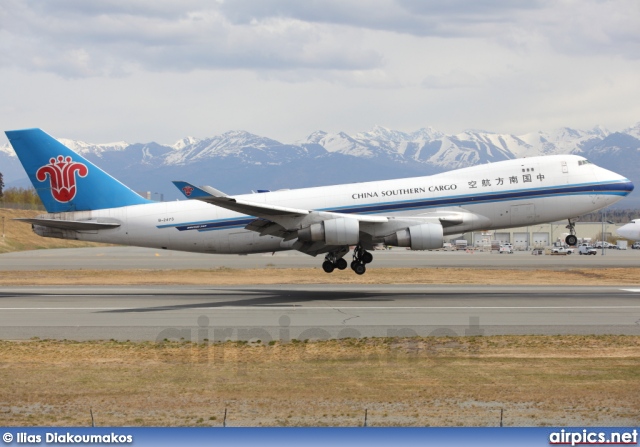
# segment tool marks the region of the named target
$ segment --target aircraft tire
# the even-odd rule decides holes
[[[371,263],[373,259],[373,255],[369,252],[368,251],[364,251],[362,256],[362,260],[364,264],[366,264]]]
[[[343,270],[347,268],[348,265],[346,260],[343,258],[341,258],[337,260],[335,265],[339,270]]]
[[[328,261],[324,261],[322,265],[323,270],[327,273],[329,273],[333,272],[334,268],[334,264]]]
[[[366,271],[366,268],[364,264],[362,264],[358,263],[355,267],[354,269],[355,273],[359,275],[363,275]]]
[[[570,246],[574,246],[577,245],[577,237],[574,235],[568,235],[565,239],[566,244]]]

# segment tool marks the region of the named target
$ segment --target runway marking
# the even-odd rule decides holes
[[[188,308],[189,304],[180,304],[174,310],[171,305],[166,306],[138,307],[129,308],[113,307],[42,307],[0,308],[0,310],[10,311],[31,310],[45,311],[56,310],[144,310],[148,311],[183,310],[245,310],[249,309],[272,310],[290,310],[292,309],[309,310],[399,310],[403,309],[410,310],[430,309],[439,310],[468,309],[472,310],[481,309],[499,310],[502,309],[508,310],[515,309],[536,309],[540,310],[549,309],[591,309],[595,310],[610,309],[640,309],[640,306],[442,306],[400,307],[396,306],[392,307],[376,306],[346,307],[308,307],[294,304],[287,306],[225,306]],[[198,303],[191,303],[193,305],[197,307]]]
[[[640,293],[640,289],[619,289],[623,291],[633,292]]]

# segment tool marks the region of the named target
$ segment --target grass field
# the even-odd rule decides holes
[[[637,425],[640,421],[640,336],[495,336],[450,338],[386,338],[259,344],[229,342],[222,344],[41,341],[0,342],[0,425],[89,425],[91,408],[99,426],[220,426],[225,408],[228,408],[228,426],[361,426],[365,409],[369,411],[369,426],[497,426],[503,408],[505,426],[584,425]]]
[[[371,269],[363,276],[354,275],[351,270],[337,271],[329,276],[317,268],[278,269],[275,275],[274,268],[260,269],[243,269],[215,268],[194,270],[133,269],[123,270],[94,270],[90,269],[76,270],[10,271],[0,272],[0,286],[29,285],[214,285],[265,285],[288,284],[360,284],[364,285],[387,284],[520,285],[592,285],[637,286],[640,278],[640,268],[607,268],[595,269],[583,268],[558,271],[546,270],[503,270],[497,271],[478,268],[379,268]]]

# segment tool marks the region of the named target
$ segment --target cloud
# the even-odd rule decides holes
[[[235,24],[229,21],[220,10],[217,3],[190,1],[177,3],[149,1],[96,1],[88,2],[67,0],[51,4],[47,2],[8,0],[0,5],[0,20],[3,42],[0,46],[0,64],[20,67],[29,70],[51,71],[66,77],[117,76],[138,68],[151,71],[184,71],[215,69],[291,70],[296,69],[357,70],[377,69],[382,64],[382,56],[373,49],[366,48],[353,30],[335,30],[333,26],[321,26],[292,18],[271,17],[257,22]]]
[[[64,77],[123,76],[138,70],[159,72],[168,71],[221,70],[244,69],[258,72],[264,77],[287,79],[300,77],[287,72],[299,70],[326,74],[328,80],[335,79],[334,71],[354,72],[344,79],[363,77],[358,73],[372,71],[363,78],[381,78],[380,72],[387,69],[387,56],[369,39],[372,34],[407,35],[422,41],[433,39],[483,39],[514,51],[526,52],[543,43],[551,51],[572,55],[610,54],[632,59],[640,58],[640,4],[635,0],[604,1],[586,0],[576,3],[569,0],[455,0],[444,2],[437,0],[244,0],[225,1],[187,0],[179,2],[164,0],[61,0],[54,2],[31,0],[4,0],[0,4],[0,67],[12,66],[27,70],[52,72]]]
[[[289,0],[236,0],[222,4],[221,10],[233,23],[247,23],[277,17],[292,18],[312,23],[323,23],[426,37],[459,38],[480,38],[489,39],[511,48],[526,48],[526,42],[544,40],[555,50],[569,54],[576,53],[610,53],[633,59],[640,57],[638,46],[640,42],[640,4],[635,0],[604,1],[600,0],[583,0],[579,2],[567,0],[453,0],[444,2],[439,0],[312,0],[305,1]]]
[[[477,76],[462,70],[453,70],[445,74],[431,74],[425,77],[421,83],[422,87],[429,89],[447,89],[466,88],[479,87],[483,82]]]

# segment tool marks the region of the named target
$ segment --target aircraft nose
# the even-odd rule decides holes
[[[616,230],[616,233],[621,236],[628,239],[633,239],[631,224],[628,224],[621,227]]]
[[[625,176],[613,171],[597,166],[594,173],[599,181],[607,185],[606,188],[610,190],[614,194],[621,198],[626,196],[634,190],[634,184]]]
[[[626,191],[626,195],[630,194],[634,189],[634,185],[629,179],[625,178],[624,177],[622,181],[623,183],[623,190]]]
[[[634,184],[627,178],[621,175],[617,174],[615,174],[615,179],[618,184],[616,185],[616,189],[620,190],[621,193],[625,196],[631,193],[634,189]]]

